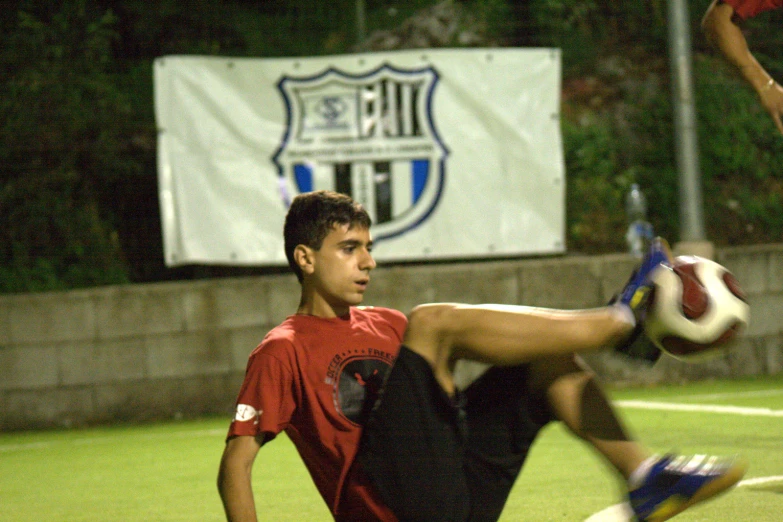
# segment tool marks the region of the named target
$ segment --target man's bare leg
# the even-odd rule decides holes
[[[405,345],[430,363],[441,386],[449,393],[454,392],[453,369],[456,360],[465,359],[505,366],[520,364],[542,357],[560,356],[577,352],[592,351],[611,346],[627,337],[634,328],[634,318],[627,309],[617,306],[583,310],[568,311],[517,306],[487,305],[429,304],[416,307],[411,313],[404,341]]]
[[[579,357],[568,355],[534,361],[531,365],[531,388],[535,394],[537,389],[542,391],[548,399],[549,405],[555,417],[566,425],[570,431],[592,446],[627,480],[636,469],[650,456],[650,452],[641,444],[631,437],[596,379],[595,375]]]

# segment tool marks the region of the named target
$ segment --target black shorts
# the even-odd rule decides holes
[[[404,522],[427,521],[472,522],[497,520],[535,437],[551,416],[544,397],[531,397],[528,391],[528,366],[493,367],[465,390],[452,398],[447,395],[437,382],[430,366],[422,357],[403,346],[382,390],[380,397],[366,424],[358,456],[359,465],[369,477],[384,503]]]

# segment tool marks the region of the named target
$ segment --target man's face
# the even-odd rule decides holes
[[[320,250],[312,252],[313,260],[311,281],[313,286],[315,306],[325,305],[337,315],[343,315],[348,312],[348,307],[361,304],[366,289],[369,282],[369,272],[377,265],[371,254],[372,242],[369,229],[355,226],[351,228],[347,225],[335,225],[324,240]]]

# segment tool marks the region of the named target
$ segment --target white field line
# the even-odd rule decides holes
[[[726,413],[734,415],[746,415],[754,417],[783,417],[783,410],[773,410],[769,408],[749,408],[742,406],[725,406],[717,404],[686,404],[677,402],[644,401],[628,400],[626,401],[615,401],[615,405],[625,408],[631,408],[639,410],[653,410],[676,411],[700,412],[709,413]]]
[[[117,440],[115,436],[107,436],[88,437],[63,441],[55,440],[35,442],[0,445],[0,453],[7,453],[17,451],[22,451],[32,449],[43,449],[52,447],[58,444],[91,445],[95,444],[106,443],[116,444]],[[169,433],[158,433],[141,435],[145,439],[170,438],[186,438],[207,436],[210,437],[225,436],[227,433],[227,429],[204,429],[189,431],[185,430]]]
[[[737,484],[738,487],[747,486],[754,486],[771,482],[783,482],[783,476],[770,476],[766,477],[759,477],[751,479],[747,479],[742,481]]]
[[[783,389],[767,389],[765,390],[754,390],[739,392],[728,392],[704,394],[696,394],[684,396],[689,400],[695,399],[700,400],[708,399],[707,400],[725,399],[744,398],[766,397],[783,395]]]
[[[27,443],[13,444],[2,446],[0,446],[0,453],[30,449],[36,449],[47,448],[53,445],[52,442],[33,442],[31,443]]]
[[[699,412],[729,414],[751,416],[783,417],[783,410],[774,410],[767,408],[759,408],[732,406],[716,405],[706,405],[662,402],[658,401],[626,400],[614,401],[615,405],[626,408],[639,409],[690,412]]]
[[[633,513],[628,503],[616,504],[594,514],[585,520],[585,522],[631,522],[633,519]],[[770,476],[766,477],[759,477],[738,482],[737,487],[742,487],[753,486],[773,482],[783,482],[783,476]]]

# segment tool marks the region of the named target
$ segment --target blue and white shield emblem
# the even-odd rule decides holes
[[[330,68],[316,75],[298,78],[285,76],[277,83],[287,108],[287,125],[281,144],[272,159],[278,167],[283,198],[288,199],[293,194],[323,189],[346,193],[365,206],[373,219],[375,240],[381,240],[402,234],[426,221],[438,204],[444,185],[447,149],[440,139],[433,121],[432,104],[439,78],[434,68],[402,69],[385,64],[368,73],[356,75]]]

